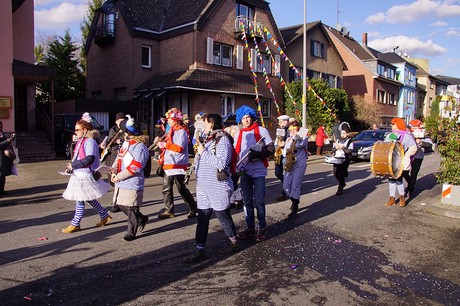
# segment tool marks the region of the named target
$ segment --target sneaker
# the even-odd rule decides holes
[[[158,218],[162,220],[165,219],[173,218],[176,216],[174,215],[176,214],[172,213],[165,212],[160,214],[159,213]]]
[[[138,229],[139,232],[143,232],[143,231],[148,220],[149,219],[148,216],[143,216],[139,222]]]
[[[266,240],[266,229],[259,229],[256,236],[256,242],[261,242],[265,240]]]
[[[129,234],[126,234],[123,238],[122,240],[130,242],[128,241],[132,241],[136,239],[136,236],[133,236]]]
[[[61,231],[64,233],[73,233],[81,230],[80,226],[75,226],[71,225]]]
[[[222,255],[229,255],[235,253],[239,248],[237,242],[230,242],[230,243],[219,251],[219,254]]]
[[[246,229],[243,231],[241,231],[237,233],[237,238],[242,239],[246,239],[250,237],[254,237],[255,235],[255,230],[253,229]]]
[[[195,249],[195,251],[190,255],[184,258],[183,261],[185,263],[196,263],[201,261],[204,260],[204,250],[201,250]]]
[[[106,218],[102,219],[101,220],[100,222],[96,224],[96,227],[100,227],[104,226],[112,220],[112,218],[109,214]]]
[[[120,212],[121,210],[118,205],[111,205],[108,209],[110,212],[115,213]]]

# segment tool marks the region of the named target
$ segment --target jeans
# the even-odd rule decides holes
[[[284,178],[284,171],[285,157],[282,157],[280,164],[275,164],[275,175],[283,184]]]
[[[266,213],[265,206],[265,176],[254,178],[248,175],[244,174],[241,177],[241,189],[243,196],[244,207],[246,223],[249,230],[255,230],[255,222],[254,207],[257,212],[257,217],[259,225],[259,229],[264,230],[266,227],[266,222],[265,217]]]
[[[211,209],[198,209],[198,218],[195,240],[197,247],[204,248],[207,238],[209,226],[209,223],[212,213],[215,210]],[[216,216],[221,224],[226,235],[230,238],[234,238],[236,235],[236,229],[230,212],[230,208],[225,209],[227,210],[221,211],[215,211]]]

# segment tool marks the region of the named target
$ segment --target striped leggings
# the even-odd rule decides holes
[[[76,226],[80,226],[80,222],[84,214],[85,208],[85,202],[83,201],[77,201],[76,204],[75,214],[71,222],[71,225]],[[108,213],[106,209],[102,207],[100,203],[95,199],[95,200],[88,201],[88,204],[94,208],[98,213],[101,219],[107,218],[108,217]]]

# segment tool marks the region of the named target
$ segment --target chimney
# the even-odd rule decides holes
[[[367,47],[368,39],[368,35],[365,31],[362,35],[362,45],[365,47]]]

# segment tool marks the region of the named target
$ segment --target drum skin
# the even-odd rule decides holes
[[[403,169],[404,150],[402,144],[399,142],[389,142],[377,141],[372,148],[370,159],[371,165],[371,170],[375,177],[392,178],[396,179],[400,177],[402,173]]]

